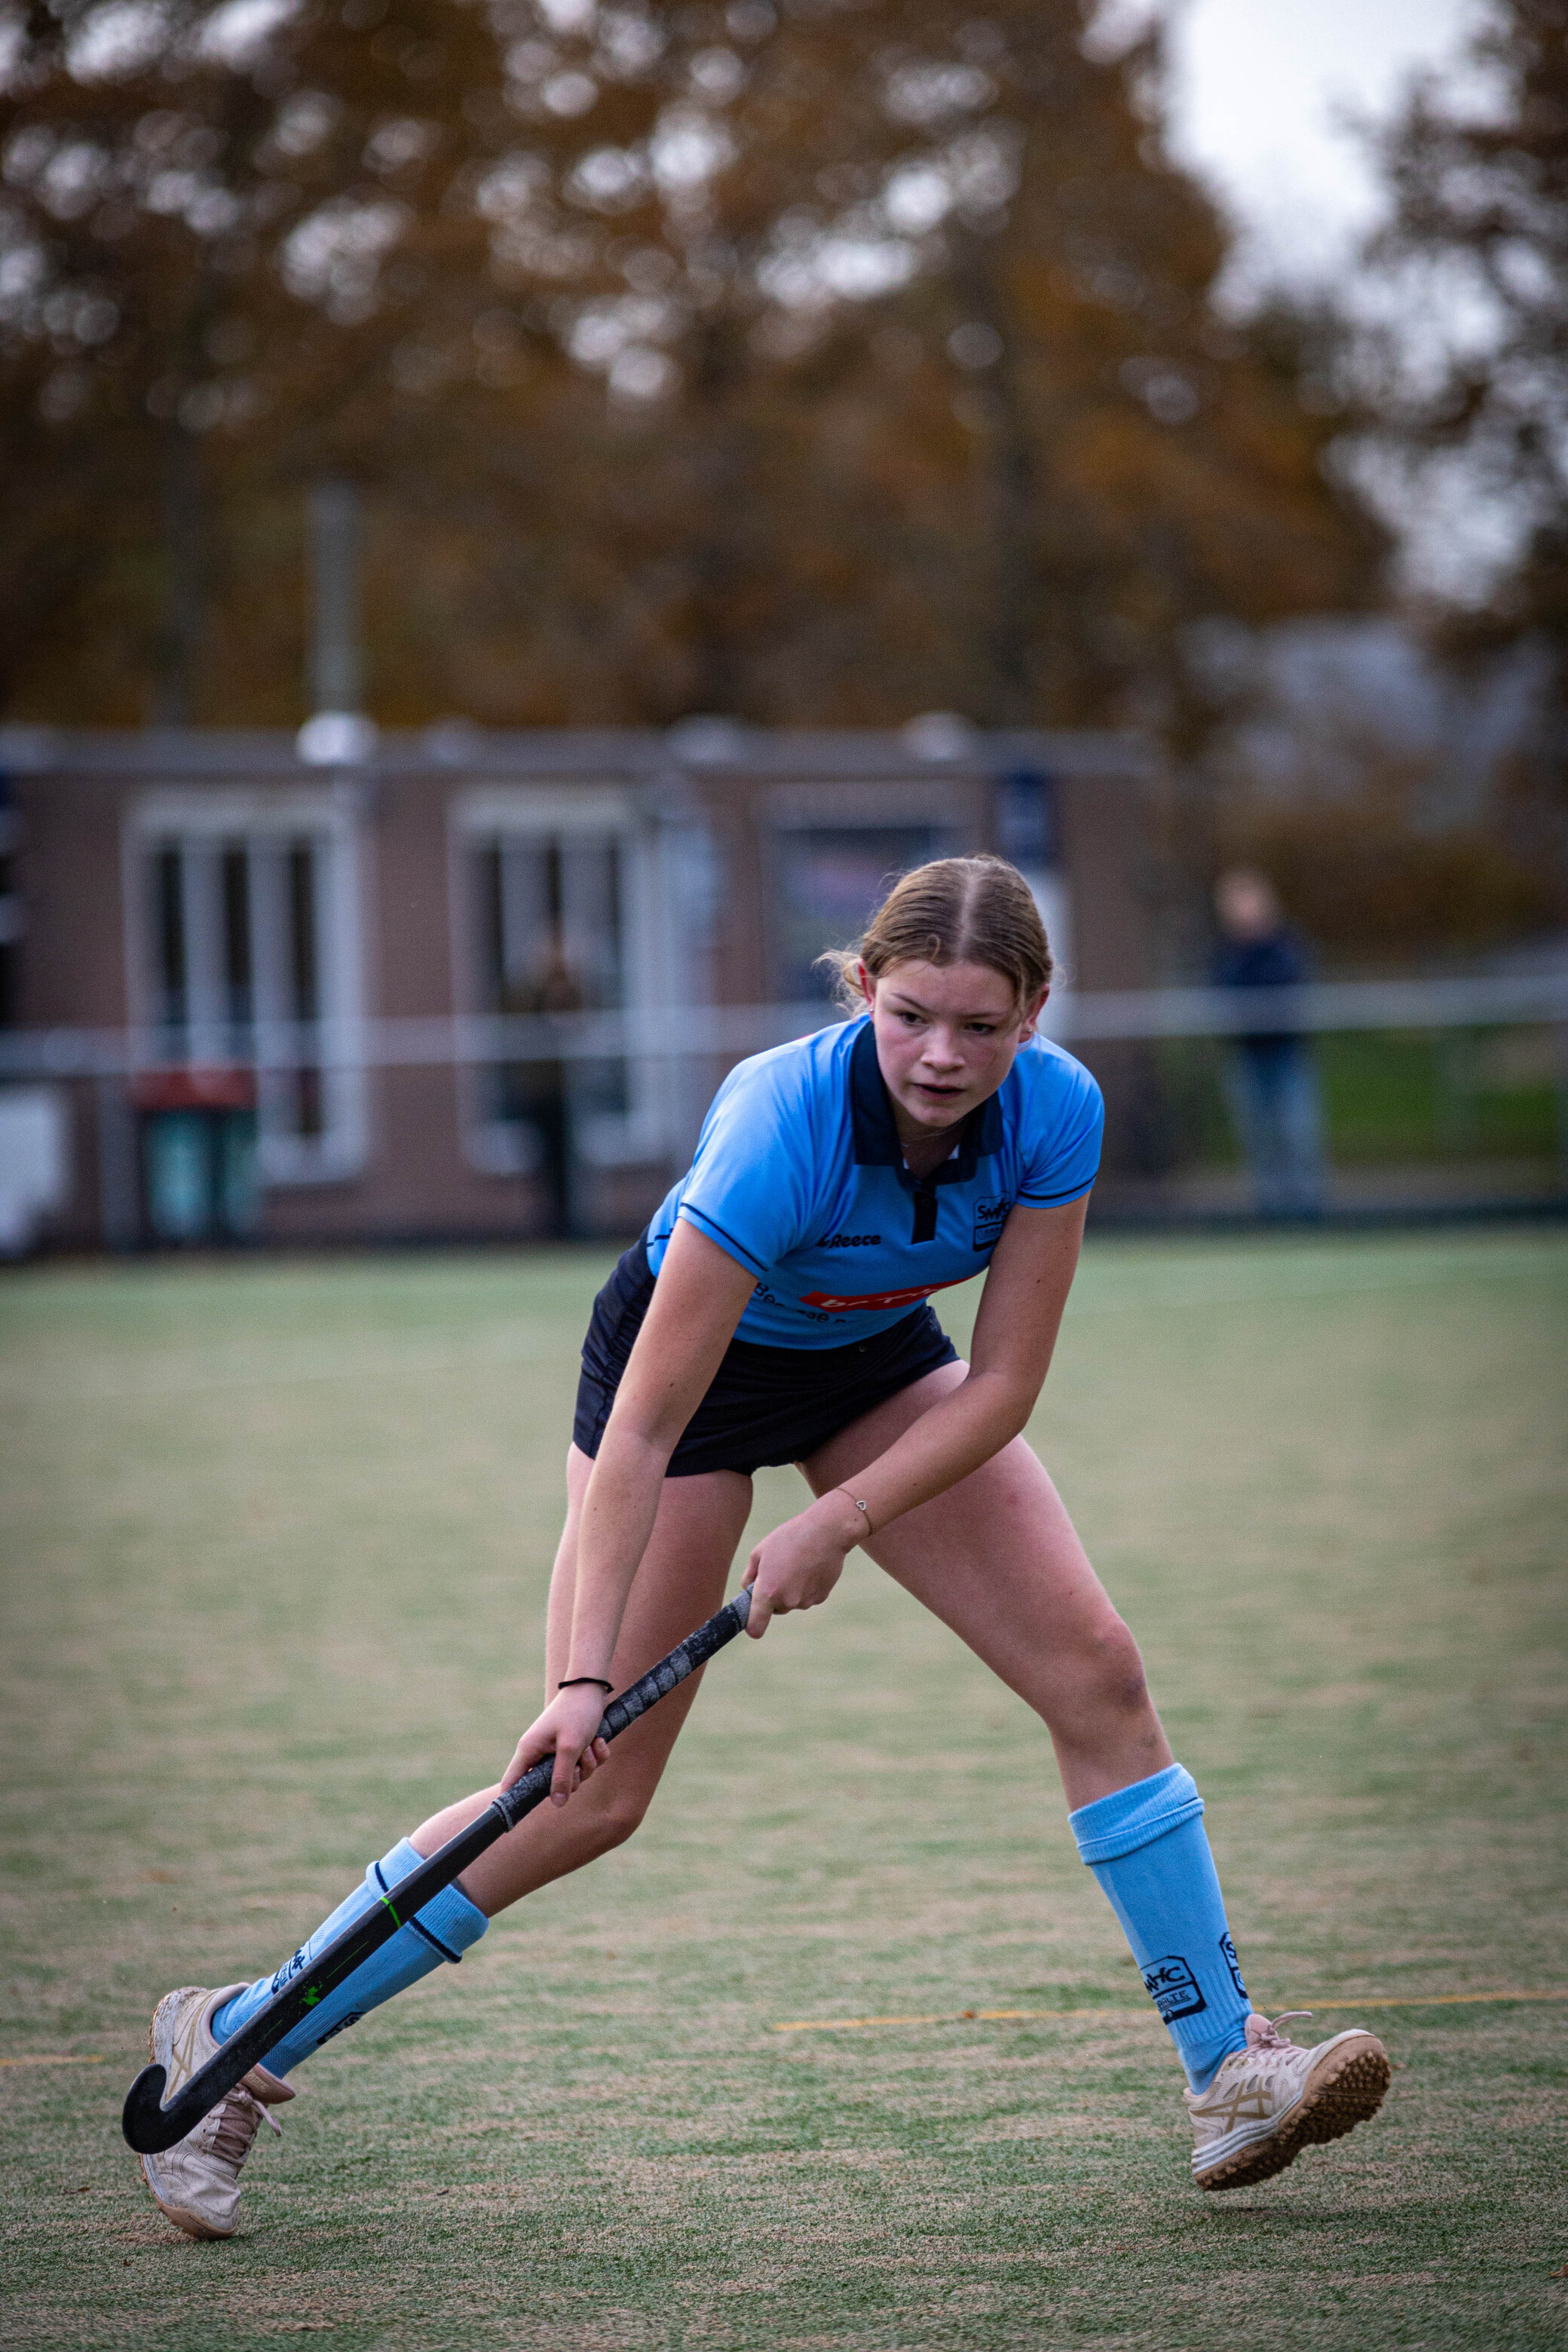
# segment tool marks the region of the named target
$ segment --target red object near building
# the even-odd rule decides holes
[[[142,1070],[129,1080],[128,1096],[132,1108],[142,1113],[185,1111],[255,1111],[258,1097],[257,1075],[253,1068],[242,1066],[176,1067]]]

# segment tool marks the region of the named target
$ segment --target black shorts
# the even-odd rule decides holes
[[[831,1349],[786,1349],[732,1339],[707,1392],[679,1441],[665,1475],[678,1477],[729,1468],[749,1475],[760,1466],[799,1463],[846,1425],[940,1365],[957,1360],[956,1351],[928,1305],[922,1304],[889,1329],[862,1341]],[[574,1443],[587,1455],[595,1457],[618,1384],[656,1284],[647,1264],[645,1235],[625,1253],[595,1301],[584,1347],[574,1429]]]

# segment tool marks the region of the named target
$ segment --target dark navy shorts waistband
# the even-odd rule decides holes
[[[957,1353],[929,1305],[922,1304],[894,1326],[867,1339],[833,1349],[794,1349],[732,1339],[707,1392],[674,1450],[666,1475],[680,1476],[730,1468],[749,1475],[758,1467],[800,1462],[858,1417],[942,1364],[957,1361]],[[574,1428],[574,1441],[584,1453],[595,1457],[619,1382],[656,1285],[647,1263],[645,1234],[624,1254],[595,1299],[585,1340]]]

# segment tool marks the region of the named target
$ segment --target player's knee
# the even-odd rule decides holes
[[[1130,1630],[1113,1612],[1098,1626],[1085,1650],[1082,1663],[1084,1694],[1097,1709],[1129,1716],[1142,1712],[1150,1703],[1141,1652]]]
[[[652,1790],[624,1785],[606,1791],[592,1808],[591,1840],[595,1854],[606,1853],[626,1843],[641,1825],[651,1800]]]

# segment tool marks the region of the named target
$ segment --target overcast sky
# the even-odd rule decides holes
[[[1484,104],[1484,85],[1462,57],[1467,40],[1485,16],[1488,0],[1104,0],[1100,22],[1112,46],[1158,10],[1168,26],[1167,139],[1174,154],[1212,185],[1241,233],[1225,283],[1244,309],[1249,289],[1279,278],[1331,279],[1352,308],[1382,309],[1386,290],[1353,284],[1354,251],[1381,212],[1380,188],[1363,145],[1342,118],[1351,112],[1387,119],[1414,70],[1434,68],[1455,95]],[[1517,542],[1519,519],[1458,469],[1426,478],[1415,503],[1387,484],[1388,515],[1401,534],[1406,579],[1464,600],[1478,594]]]
[[[1413,68],[1456,66],[1464,37],[1480,15],[1479,0],[1163,0],[1171,37],[1170,143],[1182,161],[1202,171],[1258,247],[1293,270],[1331,267],[1370,224],[1377,209],[1376,184],[1354,137],[1335,122],[1340,108],[1387,115]],[[1130,15],[1136,0],[1121,0]]]

